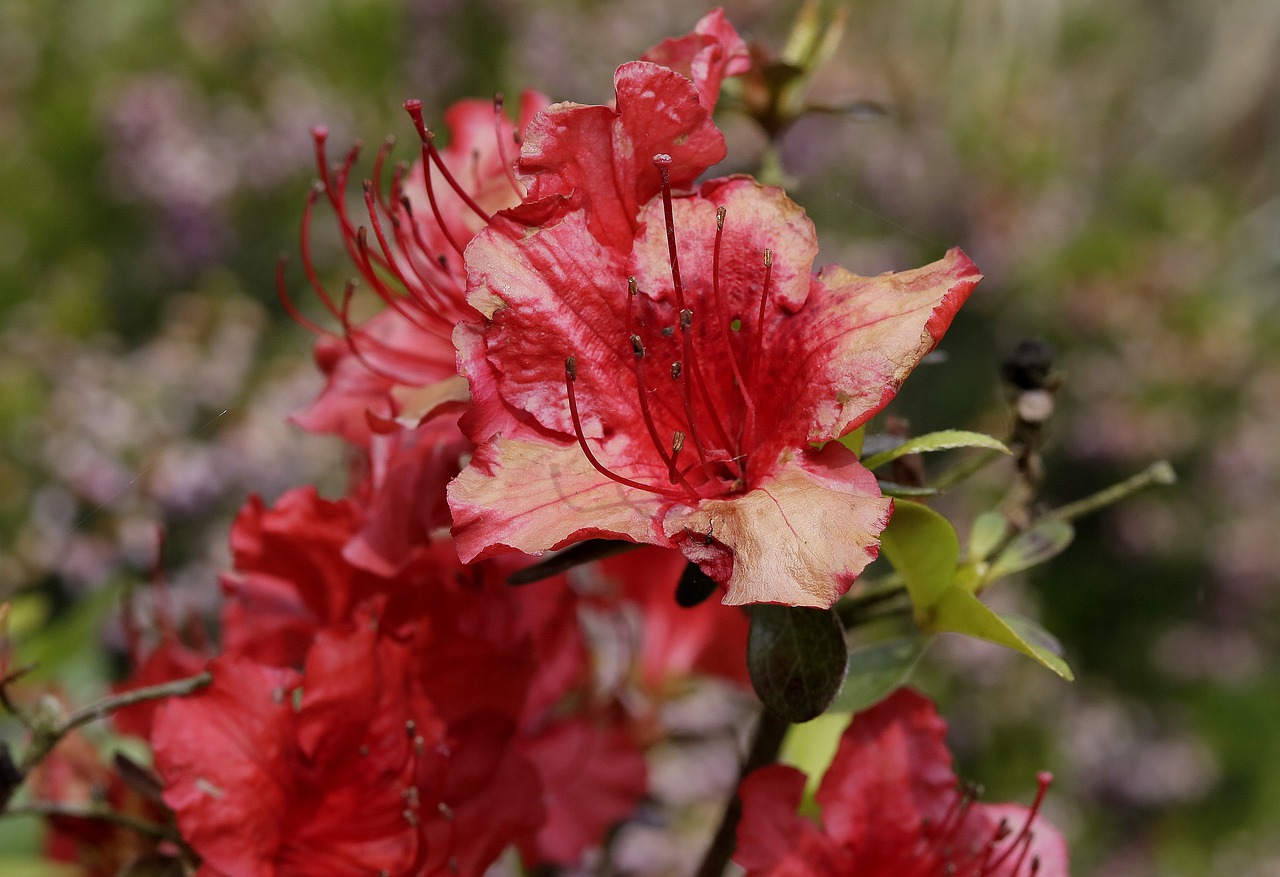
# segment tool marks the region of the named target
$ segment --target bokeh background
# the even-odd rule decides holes
[[[1068,502],[1166,457],[1181,476],[1177,487],[1152,489],[1081,523],[1075,544],[1047,567],[995,589],[992,600],[1038,618],[1060,638],[1080,679],[1072,685],[995,646],[948,640],[933,647],[916,680],[942,703],[964,775],[985,783],[989,797],[1029,799],[1037,768],[1057,773],[1048,812],[1072,839],[1076,875],[1280,875],[1280,615],[1280,192],[1280,5],[1271,0],[898,0],[854,0],[843,44],[812,88],[813,101],[849,110],[802,118],[780,142],[787,182],[818,224],[824,257],[867,275],[923,263],[960,244],[988,275],[945,341],[946,361],[919,369],[895,407],[918,432],[955,425],[1003,434],[1009,427],[997,379],[1001,357],[1028,336],[1053,344],[1063,384],[1047,450],[1046,502]],[[457,97],[536,88],[559,100],[607,101],[613,68],[664,36],[687,31],[702,11],[686,2],[591,0],[7,0],[0,4],[0,599],[14,600],[16,632],[71,695],[96,693],[119,667],[119,635],[112,622],[121,588],[163,569],[179,612],[213,606],[229,518],[251,490],[270,498],[303,480],[342,489],[342,450],[283,422],[318,389],[305,335],[276,304],[272,271],[279,251],[295,252],[304,193],[314,175],[309,127],[327,123],[333,146],[414,136],[399,104],[412,95],[439,109]],[[780,47],[798,4],[731,0],[726,9],[747,38]],[[757,168],[765,141],[748,120],[725,113],[731,156],[719,172]],[[0,824],[0,863],[15,869],[36,847],[30,821]],[[960,525],[1000,498],[994,476],[949,500]],[[318,262],[338,286],[346,275],[331,228],[318,221]]]

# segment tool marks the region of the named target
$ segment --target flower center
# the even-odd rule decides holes
[[[668,257],[676,322],[660,329],[661,338],[649,338],[650,343],[671,350],[669,339],[679,332],[674,359],[659,368],[669,373],[672,391],[661,391],[653,366],[645,367],[652,358],[644,333],[643,305],[636,277],[629,277],[626,334],[633,357],[633,370],[639,410],[651,448],[666,472],[666,484],[646,484],[611,471],[592,453],[576,413],[578,402],[575,396],[576,358],[566,363],[566,387],[576,436],[591,465],[609,478],[627,486],[687,501],[697,501],[746,491],[749,487],[748,455],[758,438],[757,407],[752,393],[761,380],[760,363],[764,354],[765,317],[770,297],[774,257],[771,249],[762,252],[763,275],[751,338],[736,349],[732,338],[744,329],[742,316],[729,314],[722,297],[721,266],[727,208],[717,208],[709,295],[700,296],[715,314],[708,322],[701,323],[682,275],[670,181],[671,157],[660,153],[652,159],[660,175]],[[725,375],[707,369],[710,362],[729,370]],[[664,417],[658,418],[654,409],[654,398],[662,404]]]
[[[961,835],[974,803],[981,792],[977,786],[966,785],[960,789],[937,825],[925,825],[924,848],[920,850],[916,863],[920,866],[920,873],[945,874],[951,877],[990,877],[999,873],[1003,877],[1035,877],[1040,871],[1040,859],[1029,853],[1035,836],[1031,828],[1053,779],[1049,772],[1041,772],[1038,776],[1038,790],[1034,801],[1021,827],[1016,834],[1006,819],[1001,819],[986,841],[977,844],[959,845]]]

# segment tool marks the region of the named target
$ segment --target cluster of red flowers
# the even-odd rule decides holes
[[[321,181],[309,199],[303,231],[304,267],[339,331],[315,328],[326,390],[296,421],[307,430],[344,437],[359,460],[349,495],[333,501],[301,487],[269,506],[251,499],[233,526],[234,570],[223,577],[222,652],[210,660],[170,638],[140,666],[134,685],[209,667],[213,684],[191,696],[123,712],[119,727],[150,740],[166,803],[203,876],[481,874],[512,847],[526,867],[576,865],[640,807],[647,792],[646,750],[666,735],[662,706],[704,679],[747,695],[744,615],[713,600],[685,609],[672,596],[690,561],[724,589],[722,602],[830,607],[872,558],[893,506],[852,452],[833,440],[870,419],[940,337],[979,276],[959,251],[919,270],[864,279],[835,266],[812,272],[817,246],[811,221],[782,191],[743,176],[696,182],[726,151],[712,115],[723,80],[748,71],[752,54],[719,11],[616,72],[614,106],[555,104],[526,93],[513,123],[499,102],[460,102],[445,115],[450,143],[439,149],[416,101],[405,104],[421,137],[421,161],[384,177],[386,150],[379,152],[360,213],[346,203],[357,151],[330,165],[324,129],[314,131]],[[747,780],[741,863],[753,874],[1063,874],[1066,862],[1056,835],[1033,814],[977,805],[954,785],[938,719],[922,698],[902,693],[854,721],[819,795],[821,830],[793,814],[804,782],[787,768],[768,768]],[[354,284],[338,297],[324,289],[309,259],[309,227],[321,196],[333,207],[353,264],[384,307],[362,322],[353,315]],[[534,554],[599,537],[650,546],[516,588],[506,580]],[[604,617],[608,643],[591,633]]]

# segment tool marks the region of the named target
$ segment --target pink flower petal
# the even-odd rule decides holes
[[[761,602],[826,608],[842,595],[862,569],[878,555],[878,536],[888,521],[892,501],[881,495],[874,476],[844,447],[834,442],[818,453],[785,452],[775,473],[746,494],[729,499],[704,501],[692,512],[677,505],[662,524],[668,538],[719,581],[727,573],[728,592],[722,602],[730,605]]]

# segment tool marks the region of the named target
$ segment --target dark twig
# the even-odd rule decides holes
[[[511,573],[507,578],[507,582],[512,585],[521,585],[533,583],[563,573],[576,566],[617,555],[640,547],[638,544],[619,540],[592,539],[570,546],[552,557]]]
[[[94,805],[84,806],[51,801],[33,801],[9,807],[0,816],[17,816],[32,815],[44,817],[65,817],[97,821],[129,828],[146,836],[173,841],[181,840],[177,830],[173,827],[103,807]]]
[[[21,761],[21,770],[25,774],[38,763],[71,731],[90,722],[107,716],[121,708],[144,702],[175,696],[188,695],[210,684],[213,677],[208,670],[197,675],[157,685],[135,689],[103,698],[73,712],[64,720],[50,727],[35,728],[31,745]]]
[[[727,805],[718,828],[697,872],[697,877],[721,877],[736,847],[737,829],[742,813],[742,802],[736,791]],[[752,771],[776,761],[785,735],[790,726],[786,721],[765,708],[761,714],[747,757],[740,767],[737,788]]]

